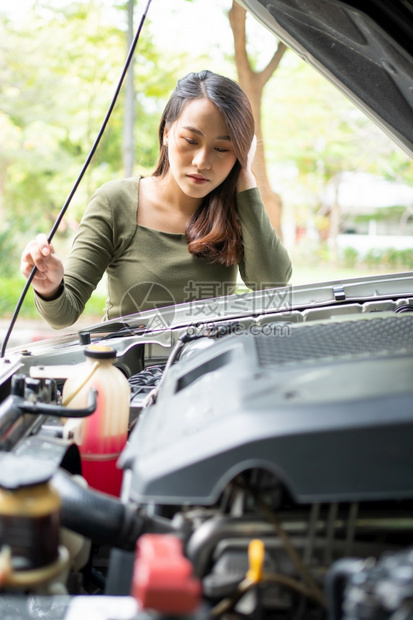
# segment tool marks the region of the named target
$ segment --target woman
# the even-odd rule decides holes
[[[86,302],[106,270],[108,279],[108,294],[104,319],[111,319],[147,309],[232,293],[235,289],[238,267],[242,278],[248,287],[256,289],[286,284],[291,274],[291,263],[287,253],[269,222],[251,171],[251,165],[255,150],[254,123],[248,98],[233,80],[207,71],[188,75],[179,81],[162,115],[159,131],[160,155],[156,169],[151,176],[111,181],[100,188],[92,197],[81,223],[65,269],[45,235],[40,235],[28,244],[22,255],[21,271],[27,278],[34,265],[38,268],[33,281],[36,307],[52,327],[59,328],[73,324],[82,312]]]

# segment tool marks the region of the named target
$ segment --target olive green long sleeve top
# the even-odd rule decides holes
[[[186,234],[168,233],[137,225],[138,196],[140,176],[106,183],[92,197],[78,230],[65,269],[63,290],[55,300],[45,300],[35,294],[35,304],[40,313],[52,327],[58,329],[73,324],[83,312],[86,303],[105,272],[107,273],[107,297],[104,320],[126,316],[138,312],[185,302],[216,297],[234,293],[238,270],[247,287],[253,290],[286,285],[291,275],[292,267],[288,254],[270,223],[257,187],[237,194],[237,209],[242,228],[244,255],[240,264],[228,267],[209,262],[188,252]]]

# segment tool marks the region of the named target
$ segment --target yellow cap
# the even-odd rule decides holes
[[[264,561],[265,555],[265,547],[263,541],[258,539],[252,539],[249,544],[248,550],[249,570],[247,571],[246,578],[253,583],[257,583],[262,580],[263,568]]]

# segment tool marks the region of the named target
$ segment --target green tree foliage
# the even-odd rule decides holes
[[[0,15],[0,214],[4,223],[0,247],[1,272],[5,273],[11,263],[18,267],[18,256],[27,239],[40,232],[48,232],[65,201],[95,139],[117,85],[126,56],[125,23],[122,11],[110,10],[104,0],[96,0],[86,3],[79,0],[75,2],[61,2],[59,10],[50,8],[50,3],[38,2],[24,18],[14,21]],[[149,37],[143,31],[134,60],[137,86],[137,119],[136,161],[142,167],[154,166],[158,150],[156,136],[161,104],[175,83],[177,75],[171,67],[161,75],[156,70],[159,54]],[[103,182],[122,175],[122,91],[103,138],[86,175],[59,230],[59,237],[71,237],[91,194]]]
[[[324,182],[343,170],[357,170],[397,178],[403,167],[413,175],[413,165],[404,154],[384,135],[382,131],[336,88],[321,75],[293,54],[288,54],[283,61],[276,78],[272,80],[266,92],[265,111],[265,130],[269,144],[271,160],[285,163],[296,167],[302,177],[317,172],[322,172]]]
[[[271,175],[274,188],[282,193],[285,204],[285,211],[289,216],[293,214],[296,225],[306,227],[311,219],[320,233],[331,225],[322,208],[322,197],[325,184],[345,170],[370,173],[392,180],[408,183],[413,181],[413,162],[371,121],[350,101],[321,75],[292,53],[285,55],[276,77],[271,80],[266,90],[264,104],[264,132]]]

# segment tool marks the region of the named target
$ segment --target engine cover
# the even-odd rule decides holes
[[[166,373],[155,404],[144,410],[121,458],[122,467],[132,469],[131,498],[140,502],[152,501],[169,504],[195,503],[212,504],[229,481],[243,470],[260,467],[274,473],[298,503],[413,498],[413,314],[380,313],[311,323],[258,325],[242,333],[222,338],[208,348],[173,365]]]

